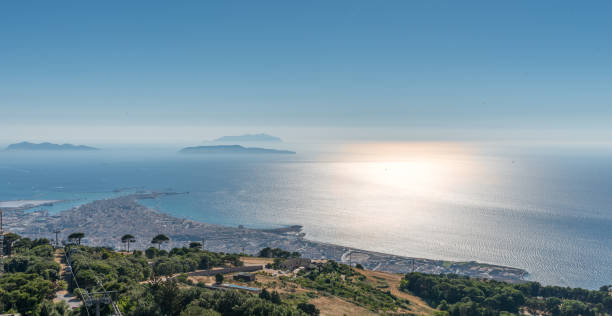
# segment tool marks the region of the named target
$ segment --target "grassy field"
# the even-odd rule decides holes
[[[379,312],[373,311],[350,300],[318,290],[310,288],[306,288],[294,281],[293,276],[281,275],[274,270],[265,269],[266,270],[257,273],[257,282],[249,284],[232,281],[231,279],[231,283],[254,286],[266,289],[279,292],[284,301],[288,301],[297,304],[303,302],[313,303],[321,312],[321,315],[328,315],[332,316],[339,315],[370,315],[389,314],[389,311],[385,312],[381,311]],[[436,310],[429,306],[421,299],[399,290],[399,286],[403,275],[374,271],[356,269],[357,272],[365,276],[363,282],[370,285],[383,292],[389,291],[392,295],[410,302],[405,307],[399,308],[392,313],[418,315],[429,315]],[[274,260],[265,258],[244,257],[240,259],[247,265],[264,265]],[[213,283],[213,277],[195,277],[193,281],[202,281],[208,283]],[[230,280],[232,275],[227,275],[225,280]]]
[[[420,298],[399,290],[399,287],[401,280],[404,276],[403,274],[395,274],[376,271],[364,270],[359,270],[362,274],[366,275],[368,281],[372,282],[380,286],[382,290],[389,290],[394,295],[401,298],[406,299],[411,302],[410,308],[410,312],[417,315],[428,315],[436,310],[432,308]],[[384,288],[387,284],[388,288]]]
[[[264,269],[256,273],[256,282],[246,283],[233,280],[233,274],[226,274],[224,283],[229,283],[253,287],[264,288],[271,292],[276,290],[284,301],[294,305],[301,303],[310,303],[315,305],[322,315],[336,316],[349,315],[394,315],[398,314],[415,315],[430,315],[436,310],[429,306],[422,299],[399,290],[400,283],[404,275],[375,271],[357,269],[353,270],[364,277],[352,285],[360,284],[384,293],[389,293],[405,303],[398,303],[398,307],[393,310],[372,310],[371,306],[364,305],[349,298],[333,294],[327,291],[303,286],[304,282],[298,282],[300,276],[272,269]],[[271,258],[241,257],[240,260],[247,266],[264,266],[275,261]],[[215,281],[215,276],[188,276],[189,280],[196,284],[200,282],[211,286]],[[344,275],[341,279],[345,279]]]

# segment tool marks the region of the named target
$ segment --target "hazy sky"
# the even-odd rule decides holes
[[[0,141],[39,140],[154,141],[158,139],[205,139],[246,132],[269,132],[286,138],[331,137],[396,139],[443,138],[520,138],[532,135],[590,140],[612,140],[612,1],[601,1],[293,1],[6,1],[0,2]]]

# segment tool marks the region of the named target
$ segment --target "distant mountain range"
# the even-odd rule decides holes
[[[238,145],[219,145],[215,146],[208,146],[186,147],[179,151],[182,153],[205,154],[295,154],[295,152],[286,150],[281,150],[261,148],[251,147],[245,147]]]
[[[21,143],[11,144],[5,149],[10,150],[34,150],[57,151],[87,151],[98,150],[98,148],[83,145],[63,144],[55,144],[47,142],[37,144],[28,142],[19,142]]]
[[[266,134],[248,134],[237,136],[224,136],[214,140],[216,142],[253,142],[283,142],[280,138]]]

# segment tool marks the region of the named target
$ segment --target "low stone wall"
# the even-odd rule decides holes
[[[258,271],[263,269],[263,266],[243,266],[241,267],[235,267],[219,269],[209,270],[205,270],[192,272],[188,272],[187,275],[190,276],[212,276],[218,274],[226,274],[238,272],[253,272]]]

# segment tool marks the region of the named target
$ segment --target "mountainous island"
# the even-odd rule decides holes
[[[281,138],[262,133],[258,134],[248,134],[236,136],[224,136],[214,140],[216,142],[282,142]]]
[[[87,151],[98,150],[98,148],[83,145],[63,144],[57,144],[46,142],[41,143],[19,142],[21,143],[10,144],[5,150],[34,150],[57,151]]]
[[[272,149],[252,147],[245,147],[238,145],[217,145],[213,146],[205,146],[187,147],[180,150],[181,153],[198,154],[296,154],[292,151]]]

